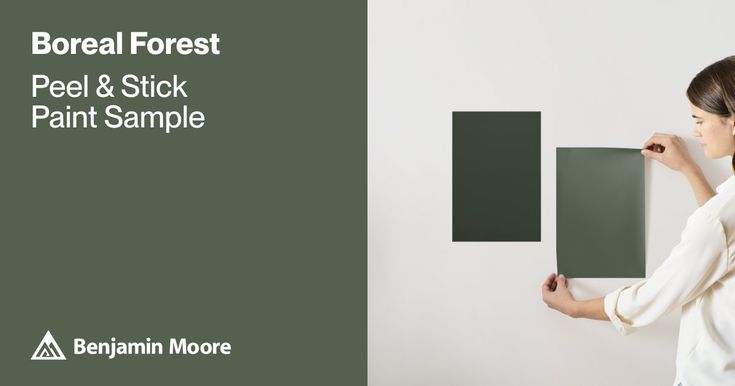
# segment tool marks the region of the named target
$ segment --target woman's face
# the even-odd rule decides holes
[[[735,151],[735,114],[726,118],[704,111],[690,103],[692,112],[692,116],[695,121],[693,135],[699,139],[700,146],[703,146],[704,155],[711,159],[715,159],[727,156],[731,156]]]

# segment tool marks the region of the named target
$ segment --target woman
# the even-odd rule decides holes
[[[682,309],[676,363],[677,372],[674,385],[703,386],[735,385],[735,268],[735,176],[731,176],[714,190],[708,184],[701,170],[688,154],[682,140],[675,135],[656,133],[643,144],[642,156],[653,159],[684,175],[690,183],[699,206],[688,219],[680,241],[672,250],[670,255],[650,277],[635,284],[619,288],[603,297],[584,301],[576,301],[569,291],[567,279],[562,275],[550,274],[542,285],[542,297],[547,306],[575,318],[609,320],[622,335],[626,335],[676,309]],[[695,122],[693,135],[698,138],[706,157],[714,159],[733,155],[733,168],[735,172],[735,56],[731,56],[710,65],[697,74],[691,82],[686,92]]]

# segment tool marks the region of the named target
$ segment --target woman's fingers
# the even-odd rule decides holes
[[[554,289],[552,289],[552,284],[555,282],[556,274],[554,273],[552,273],[548,276],[547,277],[542,286],[542,290],[543,289],[550,291]]]
[[[567,279],[563,274],[558,276],[557,282],[561,284],[564,287],[568,287]]]
[[[656,133],[650,137],[644,144],[641,148],[646,149],[650,146],[656,144],[660,144],[667,145],[671,143],[671,137],[673,136],[661,134]]]
[[[654,159],[658,161],[662,161],[663,154],[658,152],[647,149],[643,149],[641,152],[644,157]]]
[[[671,134],[654,133],[644,144],[641,152],[646,158],[650,158],[660,162],[669,168],[676,171],[680,171],[684,168],[693,163],[689,155],[683,139],[677,135]]]
[[[654,144],[659,143],[660,143],[660,137],[653,135],[643,144],[642,148],[645,149]]]

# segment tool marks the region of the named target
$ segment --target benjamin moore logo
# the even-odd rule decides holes
[[[231,354],[232,347],[229,342],[213,341],[189,341],[185,338],[170,338],[168,344],[146,337],[144,341],[120,341],[111,336],[108,341],[88,341],[83,338],[73,338],[73,356],[87,355],[107,357],[109,359],[114,359],[123,356],[134,356],[143,355],[147,356],[166,355],[199,356],[227,356]],[[30,360],[67,360],[65,356],[49,331],[47,331]]]
[[[32,357],[31,356],[31,360],[66,360],[66,358],[50,332],[48,329],[45,335],[39,344]]]

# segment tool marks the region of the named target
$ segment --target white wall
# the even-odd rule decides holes
[[[612,1],[608,2],[524,0],[484,1],[370,0],[368,5],[369,99],[368,147],[369,376],[369,385],[498,385],[631,386],[672,385],[679,316],[673,313],[633,335],[621,336],[608,321],[572,319],[547,308],[541,299],[541,284],[546,275],[555,271],[555,147],[639,147],[654,131],[675,133],[685,137],[690,149],[714,186],[730,174],[729,159],[706,161],[691,134],[693,126],[685,90],[692,77],[706,65],[734,53],[735,3],[727,1]],[[535,110],[542,112],[542,242],[451,242],[451,112],[455,110]],[[647,160],[647,277],[662,263],[678,240],[688,215],[697,207],[684,177]],[[579,299],[598,297],[638,279],[570,279],[571,292]]]

